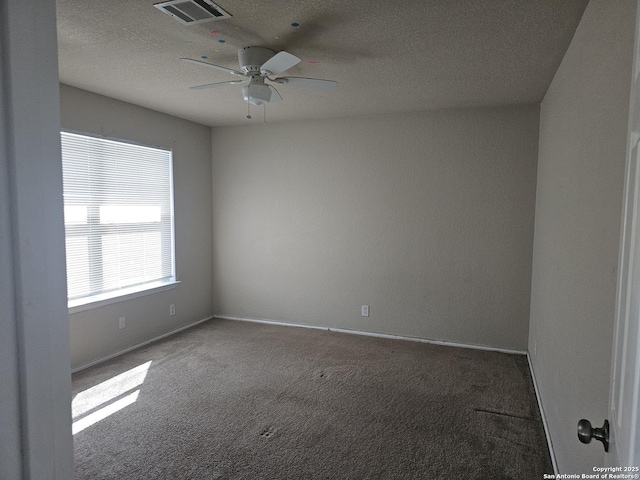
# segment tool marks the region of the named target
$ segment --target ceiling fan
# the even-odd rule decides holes
[[[289,85],[319,91],[329,91],[337,88],[337,81],[288,76],[274,77],[293,67],[301,61],[298,57],[284,51],[277,53],[268,48],[256,46],[243,47],[238,52],[238,59],[240,70],[233,69],[189,58],[180,58],[182,61],[222,71],[244,79],[233,80],[190,87],[192,89],[206,89],[229,85],[243,85],[242,91],[244,100],[248,103],[254,105],[265,105],[271,102],[281,101],[283,99],[273,85],[267,84],[265,80],[276,84]]]

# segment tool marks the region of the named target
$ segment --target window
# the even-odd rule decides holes
[[[69,308],[175,283],[173,209],[172,162],[171,151],[102,138],[64,132],[61,135],[64,193],[67,275]]]

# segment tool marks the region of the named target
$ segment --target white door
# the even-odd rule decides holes
[[[640,147],[640,37],[639,33],[640,15],[640,0],[636,16],[636,28],[633,70],[633,82],[631,90],[629,127],[620,251],[618,286],[616,302],[616,325],[614,333],[611,392],[609,408],[610,430],[610,441],[609,452],[606,457],[608,465],[632,468],[640,467],[640,430],[638,413],[640,392],[640,200]]]

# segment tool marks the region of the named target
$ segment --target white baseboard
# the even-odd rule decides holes
[[[268,324],[273,325],[315,329],[331,331],[331,332],[353,334],[398,340],[402,340],[462,348],[465,348],[504,353],[522,355],[527,355],[526,351],[507,349],[480,345],[468,344],[437,340],[406,336],[373,332],[359,331],[347,329],[322,326],[307,325],[263,319],[223,315],[215,315],[214,318],[220,319]]]
[[[238,321],[267,324],[271,325],[284,326],[322,330],[330,330],[329,327],[300,324],[285,322],[264,319],[248,317],[243,317],[224,315],[220,315],[214,314],[213,318],[217,319]]]
[[[107,361],[119,356],[160,340],[210,320],[215,317],[211,316],[188,325],[181,327],[177,329],[153,338],[149,340],[135,345],[102,358],[72,369],[72,374],[99,364]]]
[[[527,353],[527,358],[533,383],[539,409],[541,416],[543,427],[545,434],[554,472],[556,476],[559,474],[555,455],[549,431],[547,420],[545,415],[543,406],[534,371],[532,362],[529,353]]]

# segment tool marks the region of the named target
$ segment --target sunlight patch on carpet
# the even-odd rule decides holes
[[[72,404],[72,414],[73,420],[72,431],[74,435],[79,432],[137,401],[140,390],[132,391],[144,383],[147,373],[152,362],[149,361],[111,378],[80,393],[74,397]]]

